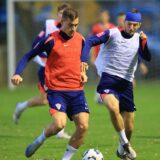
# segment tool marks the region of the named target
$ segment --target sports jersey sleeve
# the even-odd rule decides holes
[[[43,59],[38,55],[34,57],[33,60],[34,62],[41,66],[45,67],[45,62],[41,60]]]
[[[89,54],[91,47],[99,45],[103,43],[106,43],[108,40],[110,36],[110,34],[109,30],[105,30],[105,31],[98,34],[87,39],[87,41],[85,43],[82,53],[81,58],[82,62],[87,62],[88,58],[89,58]]]
[[[54,43],[53,38],[49,36],[43,39],[39,42],[37,44],[35,47],[25,54],[19,62],[17,66],[15,74],[19,74],[20,75],[23,71],[26,66],[30,60],[36,56],[36,55],[40,55],[41,53],[45,51],[47,54],[48,55],[50,54],[52,47],[53,49]]]
[[[34,46],[44,38],[45,38],[46,32],[46,27],[44,27],[44,29],[40,31],[40,32],[37,37],[32,44],[32,48],[34,48]]]
[[[85,44],[85,39],[83,37],[82,42],[82,52]]]
[[[138,51],[141,58],[147,61],[151,61],[151,55],[149,50],[148,47],[147,43],[147,39],[143,39],[143,41],[141,38],[139,39],[140,43],[139,50]]]

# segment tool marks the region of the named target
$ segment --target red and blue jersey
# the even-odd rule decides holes
[[[46,42],[52,40],[54,41],[54,45],[47,60],[45,72],[46,79],[45,83],[48,88],[54,90],[82,90],[82,85],[80,81],[80,65],[81,61],[80,56],[81,58],[82,42],[82,35],[77,32],[74,35],[71,39],[67,40],[63,39],[59,33],[58,31],[55,32],[51,34],[51,35]]]
[[[47,54],[47,60],[45,72],[45,82],[48,89],[55,90],[81,90],[83,89],[83,85],[80,81],[80,73],[81,53],[84,42],[82,35],[80,33],[76,32],[73,37],[69,37],[62,31],[56,31],[49,36],[43,39],[39,42],[38,42],[37,46],[23,56],[18,65],[16,69],[15,75],[16,74],[21,74],[29,61],[35,56],[40,54],[45,51]]]

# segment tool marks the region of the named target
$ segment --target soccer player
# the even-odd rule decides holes
[[[45,83],[47,88],[47,96],[50,108],[50,113],[54,120],[52,124],[47,128],[27,147],[26,152],[26,157],[32,156],[35,152],[43,143],[48,137],[55,135],[61,130],[65,127],[67,120],[67,116],[74,121],[76,129],[71,138],[68,145],[63,157],[62,160],[70,160],[74,154],[81,145],[83,143],[84,137],[88,128],[89,113],[89,109],[86,100],[83,89],[83,83],[87,81],[85,70],[87,67],[85,63],[81,63],[81,52],[83,47],[84,41],[82,35],[76,31],[79,23],[78,12],[71,8],[67,8],[63,13],[61,22],[62,26],[60,30],[53,33],[48,37],[43,39],[36,47],[29,52],[25,54],[18,64],[16,71],[11,80],[13,84],[18,85],[22,82],[22,78],[20,75],[30,59],[34,57],[42,52],[46,52],[48,56],[45,69]]]
[[[101,95],[104,104],[108,109],[111,119],[113,125],[115,129],[119,135],[120,143],[117,152],[118,157],[124,159],[128,158],[132,160],[136,158],[136,153],[129,143],[133,131],[134,123],[134,111],[136,110],[134,102],[133,93],[133,87],[132,82],[134,77],[134,73],[137,67],[138,59],[139,56],[145,60],[150,62],[151,56],[147,44],[147,38],[146,34],[142,31],[139,33],[135,32],[141,27],[142,18],[140,13],[137,9],[133,9],[131,12],[127,12],[126,15],[124,27],[124,30],[121,31],[117,28],[110,29],[96,35],[92,37],[87,40],[83,49],[82,56],[82,61],[85,62],[87,61],[91,47],[97,45],[102,44],[100,52],[96,60],[96,64],[98,71],[99,75],[101,79],[97,88],[98,93]]]
[[[44,75],[45,70],[45,66],[47,59],[47,55],[45,52],[40,55],[38,55],[33,59],[40,67],[38,73],[39,82],[38,86],[40,91],[40,96],[34,97],[26,101],[17,103],[15,111],[13,114],[13,119],[16,124],[17,124],[19,120],[21,115],[25,109],[35,107],[44,106],[49,103],[48,102],[45,90],[45,73]],[[45,28],[41,31],[36,39],[33,43],[32,48],[34,48],[43,38],[48,36],[50,34],[58,30],[61,26],[60,22],[62,17],[62,14],[65,9],[70,7],[70,5],[66,3],[64,3],[57,7],[57,20],[51,19],[46,20]],[[65,133],[63,128],[61,131],[56,134],[57,138],[64,138],[68,139],[71,137],[66,132]]]

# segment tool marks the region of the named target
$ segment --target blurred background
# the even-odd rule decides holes
[[[38,78],[37,73],[39,66],[31,61],[23,73],[24,80],[22,85],[11,91],[10,79],[15,67],[22,56],[31,49],[32,43],[43,28],[44,28],[46,19],[50,18],[56,19],[57,15],[57,6],[65,2],[70,3],[72,7],[78,10],[80,18],[80,22],[78,30],[83,34],[85,38],[96,33],[96,24],[103,19],[108,27],[118,26],[117,15],[120,13],[129,11],[133,8],[137,8],[143,15],[142,29],[148,36],[148,43],[152,56],[152,61],[148,63],[144,62],[142,68],[138,67],[136,74],[137,84],[134,91],[135,101],[137,109],[135,123],[135,129],[132,144],[136,148],[138,155],[137,160],[160,160],[160,124],[160,64],[160,0],[111,0],[107,1],[97,0],[75,0],[71,1],[53,0],[0,0],[0,160],[25,160],[24,153],[26,147],[42,130],[42,128],[46,127],[52,120],[48,113],[48,107],[39,107],[36,109],[27,109],[27,111],[22,117],[18,125],[14,125],[12,118],[17,102],[23,101],[29,98],[40,94],[37,87]],[[109,115],[105,107],[98,103],[95,97],[95,92],[98,81],[93,63],[95,59],[91,53],[89,72],[88,70],[89,81],[85,86],[85,93],[90,109],[90,126],[85,143],[76,154],[72,160],[80,160],[84,151],[90,148],[97,148],[103,153],[105,160],[118,160],[115,155],[118,144],[118,137],[109,120]],[[67,141],[53,138],[43,145],[45,146],[37,152],[30,160],[59,160],[63,154]],[[68,123],[66,129],[69,134],[73,134],[73,123]],[[107,11],[107,14],[100,14],[103,10]]]
[[[13,57],[15,60],[15,64],[17,64],[19,59],[31,48],[32,43],[37,36],[38,33],[43,29],[45,24],[45,20],[49,18],[56,18],[57,10],[57,6],[64,2],[68,2],[72,6],[78,10],[80,18],[80,24],[78,29],[84,36],[86,38],[90,35],[93,25],[98,21],[99,17],[100,11],[105,10],[109,12],[110,17],[109,21],[115,25],[117,25],[116,16],[121,12],[125,12],[135,8],[139,9],[143,16],[142,30],[148,35],[149,39],[149,45],[152,55],[152,63],[145,63],[148,69],[148,73],[144,75],[137,72],[137,78],[143,80],[160,80],[160,0],[112,0],[107,1],[99,0],[81,0],[67,1],[35,0],[1,0],[0,3],[0,76],[1,74],[0,82],[0,86],[7,86],[9,76],[8,72],[14,72],[9,70],[9,57],[12,53],[8,54],[8,51],[11,52],[15,49],[15,56]],[[26,69],[24,73],[25,80],[24,83],[31,84],[37,82],[37,76],[35,76],[37,69],[37,65],[31,62]],[[7,2],[11,7],[14,15],[10,15],[13,17],[12,22],[8,23],[7,18],[7,14],[9,14],[9,10],[7,10]],[[88,74],[91,83],[95,78],[95,74],[91,68]],[[12,50],[7,51],[7,46],[10,45],[6,42],[12,43]],[[10,34],[7,30],[7,23],[11,27]],[[7,41],[7,36],[11,39]],[[10,38],[11,34],[14,36]],[[11,64],[13,66],[15,65]]]

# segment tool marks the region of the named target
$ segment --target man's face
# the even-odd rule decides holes
[[[140,28],[141,24],[142,23],[137,22],[127,21],[125,21],[125,30],[128,34],[133,35],[134,35],[135,32]]]
[[[104,11],[104,13],[103,11],[100,15],[100,22],[105,23],[109,22],[110,18],[109,13]]]
[[[72,37],[76,31],[78,27],[79,21],[79,19],[77,18],[73,20],[73,21],[68,18],[66,19],[61,21],[62,26],[61,30],[66,33],[69,37]]]

